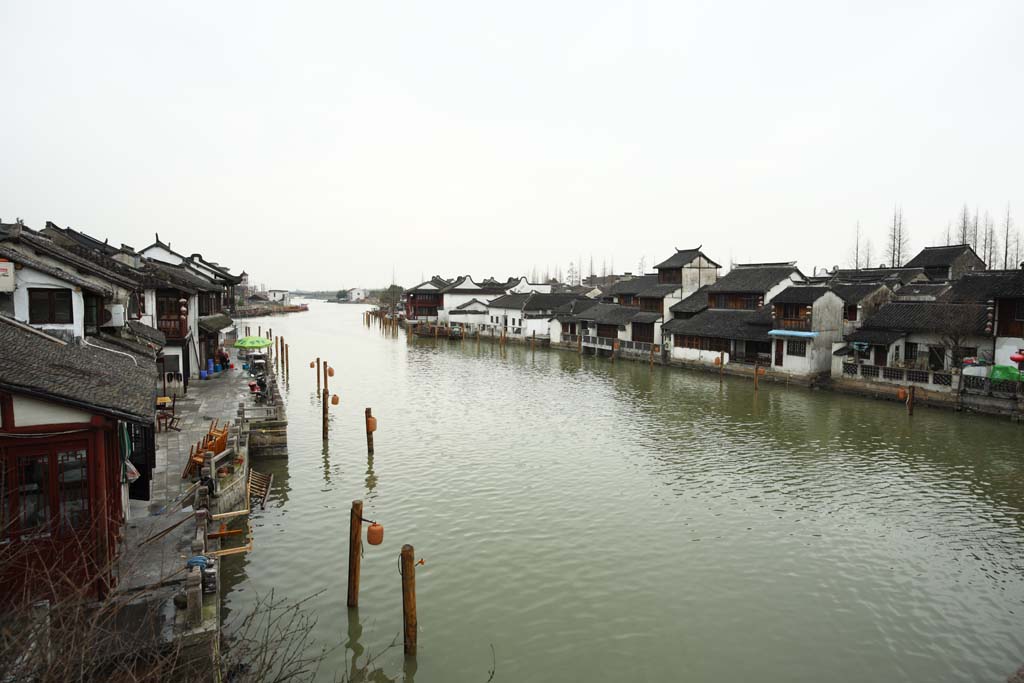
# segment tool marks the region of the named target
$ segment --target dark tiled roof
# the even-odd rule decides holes
[[[807,286],[790,286],[771,299],[771,303],[790,304],[811,304],[831,290],[827,287]]]
[[[983,334],[987,317],[986,305],[979,304],[936,302],[893,302],[883,306],[874,314],[864,321],[862,329],[913,331],[941,333],[955,331],[965,334]]]
[[[58,279],[88,291],[108,297],[113,296],[113,289],[105,284],[91,278],[85,278],[78,275],[29,255],[20,249],[8,243],[0,243],[0,256],[11,261],[50,275]]]
[[[850,342],[862,342],[875,345],[888,345],[907,334],[902,331],[891,330],[865,329],[862,328],[847,336],[846,340]]]
[[[908,267],[951,267],[955,260],[967,252],[978,258],[973,249],[966,244],[948,246],[926,247],[913,258],[904,265]]]
[[[100,264],[97,259],[81,255],[59,245],[47,236],[23,226],[0,224],[0,239],[10,244],[17,245],[22,253],[34,252],[42,257],[50,258],[62,264],[61,270],[73,269],[85,276],[93,276],[107,283],[115,284],[130,290],[136,289],[138,285],[137,278],[128,276]]]
[[[487,304],[491,308],[498,308],[518,310],[522,310],[523,306],[531,295],[530,293],[505,294],[492,300]]]
[[[765,265],[738,265],[725,275],[709,286],[709,292],[764,293],[784,280],[794,274],[800,274],[799,270],[793,265],[785,264],[769,264]]]
[[[571,301],[558,307],[554,312],[554,317],[562,322],[570,322],[577,319],[577,316],[586,310],[598,304],[597,300],[586,298],[579,298]]]
[[[186,291],[195,292],[203,291],[210,292],[217,292],[222,291],[223,287],[209,279],[200,275],[185,267],[166,264],[161,262],[148,261],[145,267],[158,277],[166,280],[177,287]]]
[[[133,360],[125,355],[76,343],[62,343],[0,315],[0,388],[82,407],[140,423],[151,424],[154,416],[157,371],[155,363],[144,359]]]
[[[701,247],[699,246],[694,249],[685,249],[681,250],[677,249],[675,254],[664,261],[656,265],[654,269],[671,269],[684,267],[700,256],[704,256],[713,266],[720,267],[720,265],[710,260],[700,251]]]
[[[669,310],[676,313],[697,313],[704,310],[708,307],[708,289],[709,285],[705,285],[681,301],[671,306]]]
[[[198,324],[199,328],[207,332],[216,332],[230,326],[233,322],[230,316],[223,313],[211,314],[213,315],[202,316],[198,318]]]
[[[506,290],[505,283],[489,282],[475,283],[469,275],[457,277],[449,284],[442,288],[442,292],[479,292],[482,294],[503,294]]]
[[[158,329],[135,320],[130,320],[125,324],[131,333],[160,347],[166,345],[166,336]]]
[[[599,303],[585,309],[577,314],[576,319],[590,321],[600,324],[607,324],[624,325],[633,321],[641,313],[645,313],[638,308],[615,304]]]
[[[125,351],[134,355],[140,360],[156,361],[157,353],[156,345],[139,343],[123,337],[115,336],[102,332],[97,336],[90,336],[89,340],[91,344],[98,344],[104,347],[119,351]]]
[[[672,293],[680,289],[682,285],[680,284],[656,284],[639,292],[637,296],[645,298],[653,298],[662,299]]]
[[[831,288],[845,303],[850,305],[858,303],[868,296],[883,288],[888,290],[888,287],[880,283],[853,284],[833,284]]]
[[[554,293],[550,294],[542,293],[531,293],[522,310],[531,311],[544,311],[556,309],[575,299],[584,298],[582,294],[568,293]]]
[[[424,288],[428,285],[432,285],[432,287],[424,290],[425,291],[440,291],[451,285],[453,281],[447,280],[438,276],[434,276],[429,280],[423,282],[405,291],[405,293],[418,291]]]
[[[885,282],[892,283],[906,284],[918,278],[922,279],[926,277],[923,268],[875,268],[853,269],[837,269],[832,276],[832,283],[881,283]]]
[[[983,271],[966,273],[953,283],[949,291],[943,296],[944,300],[955,302],[969,302],[984,303],[991,299],[1024,297],[1024,269],[1011,270]]]
[[[452,310],[466,311],[464,310],[474,309],[487,308],[487,303],[474,298],[458,306]]]
[[[898,290],[895,295],[896,300],[915,298],[927,299],[929,298],[933,300],[942,296],[950,287],[949,283],[928,283],[916,282],[905,285]]]
[[[611,295],[635,295],[642,291],[658,284],[658,274],[650,274],[632,278],[627,280],[621,280],[613,284],[610,289]]]
[[[662,319],[662,314],[650,311],[641,311],[634,315],[630,322],[633,323],[653,323]]]
[[[674,319],[667,322],[662,326],[663,331],[690,336],[714,337],[755,341],[766,341],[770,339],[768,332],[770,328],[770,312],[763,309],[753,311],[743,310],[709,309],[688,319]]]

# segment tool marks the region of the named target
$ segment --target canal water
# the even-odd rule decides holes
[[[316,593],[314,640],[333,649],[320,673],[328,681],[372,653],[388,680],[466,682],[502,681],[1002,681],[1024,661],[1024,430],[1011,422],[922,408],[909,418],[899,405],[768,383],[755,395],[751,382],[557,351],[442,341],[387,338],[361,325],[362,306],[311,303],[309,313],[249,321],[288,338],[292,374],[284,386],[288,407],[290,456],[254,466],[275,475],[272,500],[254,516],[255,548],[246,555],[224,559],[228,620],[270,592],[299,599]],[[364,516],[384,523],[384,544],[365,547],[359,612],[346,609],[347,529],[351,500],[365,500]],[[402,661],[399,553],[407,542],[426,563],[417,570],[419,653],[414,665]],[[342,401],[332,409],[330,442],[324,447],[314,371],[307,366],[318,355],[337,369],[330,388]],[[375,457],[366,457],[364,408],[378,416]]]

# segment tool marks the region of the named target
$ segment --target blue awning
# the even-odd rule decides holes
[[[817,332],[800,331],[780,329],[768,331],[768,335],[773,336],[779,336],[803,338],[814,338],[818,336]]]

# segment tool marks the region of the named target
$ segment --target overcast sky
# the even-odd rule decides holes
[[[679,248],[697,246],[720,263],[797,259],[804,270],[849,262],[856,221],[873,240],[878,261],[894,203],[901,203],[913,250],[938,242],[964,202],[1002,218],[1009,201],[1024,227],[1024,41],[1023,2],[603,2],[190,2],[57,3],[0,0],[3,58],[0,62],[0,217],[41,228],[47,220],[141,248],[159,236],[186,254],[197,251],[272,287],[316,288],[386,285],[393,273],[403,286],[435,273],[506,276],[583,261],[635,272],[642,257],[649,267]]]

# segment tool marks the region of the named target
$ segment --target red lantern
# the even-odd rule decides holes
[[[1010,360],[1016,363],[1020,363],[1024,362],[1024,354],[1019,352],[1014,354],[1010,355]]]

